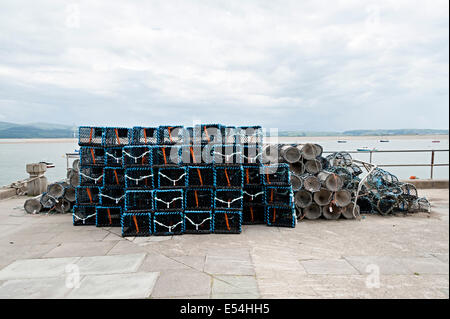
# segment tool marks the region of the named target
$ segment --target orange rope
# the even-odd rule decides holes
[[[92,141],[93,135],[93,128],[91,128],[90,131],[90,136],[89,143],[93,142]]]
[[[172,142],[172,140],[171,131],[172,127],[168,127],[168,131],[169,137],[170,142]]]
[[[250,184],[249,179],[249,168],[246,168],[246,178],[247,184]]]
[[[167,166],[167,160],[165,151],[165,147],[162,148],[163,153],[164,161]]]
[[[207,131],[206,126],[204,126],[204,131],[208,140],[209,143],[210,141],[209,135]]]
[[[198,168],[197,167],[197,171],[199,178],[201,186],[203,186],[203,182],[200,169]],[[194,153],[193,148],[191,145],[190,150],[191,154],[194,162],[196,162],[195,156]]]
[[[121,144],[120,141],[118,133],[118,131],[119,130],[115,129],[114,128],[116,136],[118,144],[119,146]]]
[[[136,216],[134,215],[133,214],[133,218],[136,229],[136,232],[139,233],[139,228]]]
[[[274,191],[272,188],[271,190],[271,195],[270,199],[271,197],[270,201],[272,204],[274,195]]]
[[[268,168],[266,168],[266,179],[268,184],[271,184],[269,179]]]
[[[231,185],[227,170],[225,167],[225,170],[224,170],[228,185],[230,188]]]
[[[108,207],[107,210],[109,222],[110,226],[112,224],[112,220],[110,212],[110,210]]]
[[[145,142],[146,145],[147,143],[147,138],[146,129],[144,128],[143,130]]]
[[[230,227],[227,214],[225,211],[224,215],[225,213],[225,218],[226,226],[228,230],[229,231],[230,231]]]
[[[251,220],[253,223],[254,219],[253,208],[254,207],[250,206]]]
[[[93,203],[92,195],[89,188],[86,188],[88,196],[90,200],[90,203]]]
[[[199,206],[198,197],[197,190],[194,191],[195,197],[196,205],[197,209]]]
[[[93,158],[93,164],[97,164],[96,163],[95,157],[94,150],[93,148],[89,149],[91,150],[92,160]]]
[[[276,208],[274,208],[273,218],[272,223],[275,223],[276,219]]]
[[[114,168],[114,171],[116,182],[119,186],[119,183],[120,185],[117,172]]]

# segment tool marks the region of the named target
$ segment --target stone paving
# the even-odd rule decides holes
[[[343,220],[335,221],[301,221],[295,229],[266,227],[262,225],[244,227],[241,235],[189,235],[162,237],[121,238],[119,228],[73,227],[70,215],[26,215],[22,208],[25,198],[19,197],[0,201],[0,298],[449,298],[449,201],[448,190],[420,190],[420,195],[428,196],[433,206],[431,214],[402,215],[386,217],[366,216],[360,221]]]

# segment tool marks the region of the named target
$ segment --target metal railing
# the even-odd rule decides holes
[[[373,160],[373,154],[376,153],[431,153],[431,157],[429,165],[425,163],[419,164],[415,163],[411,164],[377,164],[378,167],[430,167],[430,179],[433,179],[434,173],[434,167],[440,167],[449,166],[449,163],[435,163],[435,152],[449,152],[449,149],[438,149],[428,150],[424,149],[412,150],[373,150],[367,149],[369,150],[345,151],[323,151],[327,154],[338,152],[346,152],[350,154],[369,154],[369,163],[372,164]]]

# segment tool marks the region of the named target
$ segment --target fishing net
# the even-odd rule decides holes
[[[127,213],[132,212],[147,212],[153,210],[154,199],[153,195],[153,191],[149,190],[127,190],[125,197],[125,209]]]
[[[123,187],[117,186],[106,186],[101,188],[100,197],[100,202],[101,206],[110,207],[120,206],[124,206],[125,200],[125,191]]]
[[[185,227],[184,232],[190,234],[197,234],[208,233],[212,232],[213,221],[212,212],[210,211],[184,211],[184,225]]]
[[[264,205],[254,204],[244,204],[243,211],[243,224],[245,225],[264,224],[266,223],[265,218],[265,207]]]
[[[94,165],[103,166],[105,165],[105,150],[104,148],[96,147],[80,147],[80,165],[83,166],[90,165],[90,166]]]
[[[286,227],[290,227],[294,228],[296,224],[296,216],[294,208],[290,207],[268,206],[266,206],[266,217],[267,225],[270,226]]]
[[[163,190],[159,189],[154,191],[154,200],[155,210],[157,211],[176,210],[180,211],[184,210],[184,198],[182,189],[171,189]]]
[[[103,135],[104,128],[100,127],[94,127],[82,126],[80,127],[79,128],[79,139],[78,144],[81,146],[100,146],[102,145]]]
[[[182,212],[155,212],[153,220],[153,235],[178,235],[184,233],[184,218]]]
[[[214,205],[215,209],[242,209],[243,205],[243,194],[241,189],[216,189],[214,196]]]
[[[243,184],[243,172],[241,166],[214,166],[214,173],[215,181],[214,185],[217,187],[233,187],[242,188]]]
[[[150,167],[133,167],[125,169],[125,180],[127,189],[154,189],[154,184],[155,177],[153,173],[153,169]]]
[[[213,214],[213,233],[233,234],[237,234],[241,233],[242,227],[242,211],[240,210],[233,211],[227,210],[216,210]]]
[[[188,188],[185,192],[185,206],[186,210],[207,210],[213,208],[213,188]]]
[[[187,173],[185,167],[161,167],[157,169],[158,179],[158,188],[179,187],[185,187],[187,182]]]
[[[94,205],[75,205],[73,208],[73,215],[72,213],[73,221],[73,225],[75,226],[86,225],[95,225],[96,223],[96,206]]]
[[[120,207],[97,207],[96,210],[96,226],[99,227],[119,227],[121,226],[121,222],[122,208]]]
[[[124,213],[121,218],[122,236],[125,237],[132,236],[130,237],[148,236],[152,234],[152,213]]]
[[[215,186],[214,183],[214,174],[213,167],[211,166],[190,166],[187,168],[188,174],[188,186],[191,187],[211,187]]]

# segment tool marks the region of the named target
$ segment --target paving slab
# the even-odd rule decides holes
[[[116,243],[113,248],[110,249],[107,254],[111,255],[132,254],[145,253],[149,252],[147,251],[149,250],[144,247],[142,247],[128,240],[123,240]]]
[[[81,243],[73,242],[69,242],[61,244],[43,256],[47,258],[52,257],[62,257],[85,256],[102,256],[107,254],[118,242],[113,241],[107,241],[103,242],[99,241],[97,242],[79,242]]]
[[[403,264],[413,273],[424,274],[449,274],[449,264],[445,263],[434,257],[404,257],[400,259]]]
[[[144,260],[146,255],[144,254],[131,254],[129,255],[103,256],[87,257],[82,257],[77,263],[81,275],[115,274],[124,273],[129,273],[136,272]]]
[[[212,294],[212,298],[215,298],[220,295],[235,295],[233,294],[246,295],[259,296],[258,286],[255,276],[243,276],[223,275],[218,276],[214,276],[213,279]]]
[[[77,243],[82,242],[91,242],[100,241],[104,239],[109,233],[105,231],[100,228],[96,228],[93,230],[85,230],[67,231],[60,233],[48,240],[49,243],[55,242],[58,243],[69,243],[73,242]]]
[[[45,299],[64,298],[71,290],[71,288],[66,288],[65,277],[59,277],[53,278],[26,279],[14,280],[9,280],[0,286],[0,299]]]
[[[152,297],[157,298],[172,297],[194,295],[210,295],[211,287],[211,277],[204,273],[193,270],[173,270],[161,272],[152,294]]]
[[[149,253],[139,269],[139,271],[145,272],[158,271],[170,270],[179,269],[191,269],[188,266],[171,258],[167,257],[163,255],[154,253]]]
[[[173,257],[171,258],[187,266],[203,272],[206,259],[206,256],[181,256],[177,257]]]
[[[449,255],[447,252],[446,254],[440,253],[433,253],[432,255],[441,261],[448,264],[449,262]]]
[[[250,257],[233,258],[225,256],[207,256],[204,269],[205,272],[210,274],[237,275],[247,275],[251,276],[255,275],[255,271]]]
[[[65,273],[67,265],[74,264],[79,260],[79,257],[74,257],[72,258],[58,258],[36,259],[30,259],[18,260],[9,265],[1,270],[0,271],[0,280],[19,279],[33,278],[37,278],[54,277],[61,276]]]
[[[411,274],[410,270],[396,257],[388,256],[345,256],[344,258],[355,268],[362,274],[366,274],[374,272],[374,267],[378,267],[380,274],[395,275],[402,275]]]
[[[86,276],[80,283],[80,287],[77,289],[73,289],[72,292],[66,297],[72,299],[106,299],[141,298],[148,298],[152,292],[156,281],[158,277],[158,273],[133,273],[131,274],[118,274],[102,275]]]
[[[325,259],[323,260],[313,260],[301,261],[301,263],[305,269],[308,274],[327,275],[355,274],[359,274],[357,270],[349,264],[346,260],[342,259]]]

